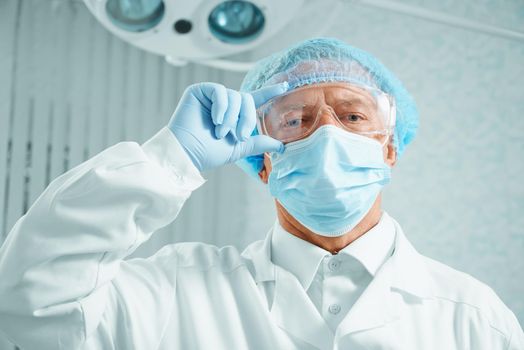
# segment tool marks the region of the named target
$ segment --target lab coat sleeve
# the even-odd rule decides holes
[[[506,350],[524,350],[524,332],[519,323],[516,317],[511,312],[510,318],[512,322],[512,324],[511,322],[512,327],[508,344]]]
[[[161,272],[168,270],[166,257],[159,256],[154,259],[127,263],[122,260],[130,254],[155,231],[173,221],[191,192],[203,183],[203,179],[174,136],[167,128],[163,129],[143,145],[132,142],[123,142],[109,148],[54,180],[35,202],[25,215],[17,221],[0,250],[0,330],[15,343],[25,349],[74,349],[84,346],[91,335],[108,337],[99,341],[114,348],[122,348],[111,332],[115,326],[104,323],[116,321],[113,317],[132,314],[133,302],[147,307],[149,301],[140,298],[155,298],[149,291],[159,288],[175,289],[173,276]],[[149,334],[142,345],[154,345],[145,341],[158,342],[161,330],[159,324],[169,316],[166,311],[158,310],[159,314],[150,314],[151,327],[159,327],[158,334]],[[117,279],[121,288],[127,288],[125,301],[119,298]],[[131,340],[141,334],[128,335]],[[110,306],[121,310],[105,310]],[[138,315],[147,321],[148,315]]]

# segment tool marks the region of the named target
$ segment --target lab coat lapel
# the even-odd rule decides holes
[[[408,241],[397,222],[393,220],[395,225],[395,244],[393,254],[376,273],[375,277],[342,321],[336,333],[335,342],[337,342],[343,337],[351,333],[379,328],[401,318],[402,310],[406,306],[400,293],[408,293],[421,299],[433,297],[433,283],[426,268],[423,260],[419,254]]]
[[[270,312],[271,316],[277,325],[282,329],[296,337],[320,349],[327,349],[333,347],[333,343],[334,335],[321,316],[296,277],[291,273],[272,263],[270,244],[273,231],[271,230],[266,237],[264,241],[258,241],[247,247],[243,254],[244,257],[252,261],[256,283],[274,281],[275,285],[274,297],[270,307]]]
[[[276,280],[274,301],[271,309],[271,313],[274,319],[280,327],[288,332],[314,346],[321,349],[333,348],[334,335],[319,313],[296,277],[289,272],[276,265]]]
[[[390,289],[391,283],[391,263],[386,263],[378,273],[342,321],[337,330],[336,337],[336,341],[348,334],[360,331],[381,327],[390,322],[398,318],[398,306],[396,300],[392,298]]]

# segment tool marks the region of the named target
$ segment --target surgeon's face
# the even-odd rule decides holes
[[[389,101],[378,92],[345,83],[328,83],[301,88],[274,99],[259,109],[259,127],[263,127],[264,133],[285,143],[293,142],[307,137],[320,127],[326,125],[332,125],[353,133],[374,139],[383,145],[384,162],[392,168],[396,163],[396,152],[390,135],[385,132],[391,128],[390,119]],[[264,168],[258,173],[261,179],[266,185],[272,168],[269,156],[264,154]]]

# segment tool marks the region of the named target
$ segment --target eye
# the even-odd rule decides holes
[[[339,118],[344,122],[348,122],[355,123],[365,119],[360,115],[352,113]]]
[[[293,119],[288,119],[283,122],[283,127],[286,128],[295,128],[300,127],[300,126],[302,123],[302,119],[300,118],[295,118]]]

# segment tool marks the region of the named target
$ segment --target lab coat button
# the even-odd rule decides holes
[[[331,304],[333,305],[330,305],[328,309],[330,313],[335,314],[335,315],[339,313],[341,309],[340,305],[336,304]]]
[[[334,258],[329,261],[328,266],[331,271],[335,271],[339,268],[341,263],[340,260]]]
[[[182,179],[182,176],[178,173],[175,171],[173,171],[173,172],[175,179],[180,180]],[[174,168],[174,166],[171,167]]]

